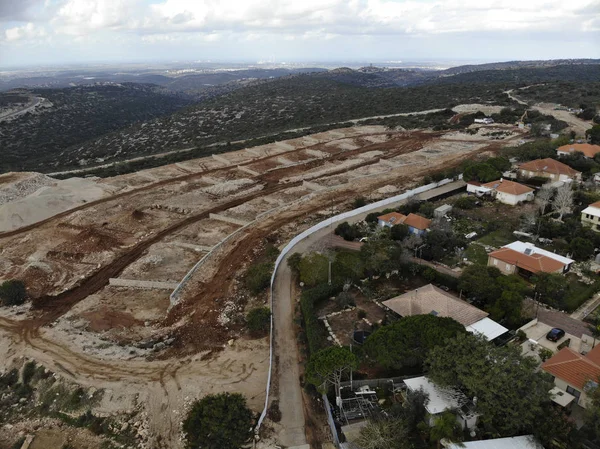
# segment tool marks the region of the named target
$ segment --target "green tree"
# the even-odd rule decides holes
[[[397,419],[386,419],[375,421],[369,421],[366,426],[362,428],[356,442],[358,446],[363,449],[411,449],[415,446],[411,443],[409,430],[405,421]]]
[[[365,206],[367,203],[365,198],[361,196],[355,198],[352,204],[353,204],[353,208],[356,209]]]
[[[479,303],[485,306],[493,303],[501,294],[501,288],[495,280],[502,276],[498,268],[479,265],[472,265],[465,268],[459,278],[458,288],[472,297],[476,297]]]
[[[326,283],[328,278],[328,268],[329,262],[326,256],[315,252],[303,256],[299,264],[300,280],[307,286],[311,287],[321,283]]]
[[[182,429],[186,436],[186,448],[191,449],[203,448],[210,449],[239,449],[251,435],[252,413],[247,407],[245,398],[241,394],[233,393],[221,393],[214,395],[209,395],[195,402],[183,423]]]
[[[423,216],[427,218],[432,218],[434,213],[435,207],[434,203],[429,202],[425,201],[427,202],[424,202],[419,206],[418,213]]]
[[[19,280],[8,280],[0,284],[0,300],[4,306],[10,306],[23,304],[27,296],[25,284]]]
[[[332,276],[335,282],[341,284],[349,280],[352,281],[357,281],[364,277],[364,267],[359,253],[355,251],[347,251],[341,250],[336,252],[334,261],[332,267]]]
[[[590,241],[584,238],[576,237],[572,239],[569,245],[570,252],[573,254],[574,259],[579,260],[588,260],[594,253],[594,244]]]
[[[588,399],[589,403],[585,413],[585,425],[584,429],[587,435],[586,435],[592,442],[600,443],[600,388],[596,388],[588,391]],[[600,378],[595,381],[600,385]]]
[[[441,447],[441,440],[446,439],[455,442],[460,441],[461,433],[461,428],[454,413],[448,410],[435,418],[433,425],[430,430],[430,439],[436,442],[438,449]]]
[[[371,275],[388,272],[397,269],[402,262],[402,249],[398,243],[389,239],[387,235],[383,234],[378,237],[372,237],[361,246],[360,255],[366,274]]]
[[[563,275],[556,273],[538,273],[531,279],[535,286],[535,292],[537,300],[556,308],[563,308],[568,291],[568,282]]]
[[[320,392],[325,393],[330,385],[334,386],[336,397],[340,397],[340,386],[344,374],[357,367],[358,363],[356,356],[348,348],[337,346],[332,346],[321,350],[311,356],[307,366],[307,380],[316,387]]]
[[[549,391],[552,387],[552,382],[545,374],[538,372],[538,364],[533,358],[521,356],[520,346],[508,346],[498,347],[489,343],[484,337],[472,335],[459,334],[456,338],[434,348],[429,353],[426,363],[429,377],[436,383],[443,387],[452,387],[464,392],[469,397],[477,397],[476,407],[485,430],[498,436],[510,436],[533,431],[539,420],[543,418],[550,403]]]
[[[262,263],[250,265],[246,273],[245,280],[245,284],[252,294],[256,295],[260,293],[270,285],[273,269],[273,264],[270,262],[266,262]]]
[[[267,307],[258,307],[249,311],[246,317],[246,321],[249,329],[252,333],[259,334],[265,333],[269,330],[270,326],[271,310]]]
[[[485,183],[493,181],[499,179],[502,173],[493,166],[488,163],[482,162],[484,163],[476,163],[471,165],[467,167],[463,173],[463,179],[466,181],[479,181]]]
[[[295,252],[288,257],[287,261],[288,265],[294,274],[299,275],[300,269],[300,264],[302,259],[302,255],[300,253],[296,252]]]
[[[391,229],[390,230],[390,235],[393,241],[401,241],[408,237],[409,233],[409,229],[407,225],[401,224],[396,224],[398,225],[393,225]]]
[[[457,334],[466,333],[464,326],[451,318],[434,316],[430,314],[405,317],[389,325],[378,328],[373,334],[369,336],[364,346],[365,353],[384,367],[398,369],[406,366],[411,367],[420,366],[431,349],[449,339],[454,338]]]

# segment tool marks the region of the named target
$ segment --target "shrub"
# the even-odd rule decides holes
[[[367,203],[365,198],[361,196],[362,197],[357,197],[353,202],[353,208],[356,209],[365,206]]]
[[[557,346],[557,350],[561,351],[560,350],[566,347],[569,347],[571,341],[570,338],[564,341]]]
[[[340,289],[335,286],[331,286],[327,284],[323,284],[305,291],[301,294],[300,304],[309,351],[312,354],[325,346],[325,335],[324,330],[319,321],[315,311],[315,305],[319,302],[324,300],[336,294]]]
[[[347,222],[343,222],[338,225],[335,230],[335,234],[341,236],[344,240],[348,241],[352,241],[362,236],[362,234],[356,225],[351,225]]]
[[[253,309],[247,314],[246,319],[248,327],[251,332],[256,334],[260,333],[264,333],[268,331],[270,327],[270,322],[271,312],[268,307],[259,307]]]
[[[379,213],[381,212],[372,212],[374,213],[369,213],[365,218],[365,222],[370,224],[374,224],[378,223],[378,217],[383,214]]]
[[[248,268],[245,278],[245,284],[252,294],[256,295],[260,293],[270,285],[273,268],[273,264],[269,262],[266,262],[252,265]]]
[[[392,240],[399,241],[404,240],[409,234],[409,229],[407,225],[401,224],[396,224],[398,225],[393,225],[390,231],[390,235],[392,239]]]
[[[540,348],[539,351],[539,355],[541,360],[544,362],[549,359],[553,355],[553,351],[549,350],[551,349],[544,348]]]
[[[36,365],[34,361],[28,361],[24,366],[22,376],[24,385],[25,384],[29,384],[30,381],[33,377],[36,371]]]
[[[365,310],[363,309],[358,309],[357,315],[359,319],[361,319],[366,318],[367,314]]]
[[[292,271],[295,275],[298,275],[300,271],[300,263],[302,259],[302,255],[300,253],[296,252],[289,256],[287,261],[288,265]]]
[[[195,402],[183,423],[182,428],[186,435],[187,448],[205,448],[238,449],[244,444],[251,435],[252,413],[247,407],[245,398],[240,393],[222,393],[214,395],[209,395]]]
[[[8,280],[0,284],[0,300],[4,306],[8,306],[17,305],[23,304],[26,298],[26,290],[25,285],[22,281],[18,280]]]
[[[476,197],[470,196],[463,196],[456,200],[454,204],[454,206],[460,209],[467,210],[469,210],[475,208],[477,200]]]

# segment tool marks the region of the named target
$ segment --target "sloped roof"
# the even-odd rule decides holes
[[[410,391],[415,391],[422,389],[428,394],[429,400],[425,406],[428,412],[433,415],[444,412],[446,410],[459,408],[466,403],[468,403],[468,398],[462,393],[460,391],[449,388],[441,388],[431,381],[426,377],[421,377],[405,379],[404,382]]]
[[[599,344],[586,354],[586,357],[599,366],[600,366],[600,344]]]
[[[520,165],[519,169],[524,170],[535,172],[542,172],[552,174],[565,175],[573,177],[581,173],[573,169],[567,165],[554,159],[550,158],[546,158],[544,159],[539,159],[531,161],[525,163]]]
[[[581,390],[584,388],[589,381],[593,381],[597,382],[600,377],[600,365],[594,362],[591,358],[578,353],[569,348],[563,348],[552,357],[542,364],[542,369],[556,377]],[[593,357],[598,359],[597,352]]]
[[[488,313],[483,311],[472,305],[430,284],[420,288],[390,299],[383,302],[384,305],[401,316],[410,316],[430,314],[434,314],[440,317],[449,317],[454,319],[466,327],[471,325],[479,321],[488,316]]]
[[[404,219],[404,224],[420,230],[424,230],[428,229],[431,223],[431,220],[416,214],[411,213]]]
[[[566,264],[541,254],[533,254],[529,255],[521,253],[510,248],[504,247],[490,253],[489,256],[507,263],[524,269],[533,273],[543,272],[552,273],[564,268]]]
[[[484,184],[483,186],[501,192],[518,196],[524,194],[535,191],[533,189],[522,184],[507,180],[501,179]]]
[[[404,223],[407,217],[404,215],[397,212],[391,212],[378,217],[377,218],[382,221],[389,223],[394,224]]]
[[[600,152],[600,145],[595,145],[584,143],[581,144],[570,144],[564,145],[558,148],[556,152],[570,153],[574,153],[578,152],[583,153],[585,157],[593,158],[596,154]]]

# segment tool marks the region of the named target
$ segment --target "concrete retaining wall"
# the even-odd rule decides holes
[[[215,160],[226,165],[231,165],[230,161],[227,159],[221,156],[214,154],[213,153],[212,158]]]
[[[210,219],[221,221],[225,222],[242,226],[247,226],[250,222],[226,216],[220,214],[216,214],[210,213],[209,216]]]
[[[236,167],[238,168],[237,169],[245,173],[249,174],[253,176],[257,176],[261,174],[245,166],[241,165],[240,165]]]
[[[178,284],[173,282],[151,281],[137,280],[133,280],[118,278],[109,278],[109,285],[117,287],[126,287],[148,289],[157,289],[172,290],[176,288]]]

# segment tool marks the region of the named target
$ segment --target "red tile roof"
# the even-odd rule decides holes
[[[378,217],[377,218],[382,221],[395,225],[400,223],[404,223],[407,217],[405,215],[395,212],[391,212]]]
[[[518,196],[526,193],[533,192],[534,189],[518,183],[512,181],[506,180],[498,180],[483,184],[483,187],[489,188],[501,192]]]
[[[567,165],[554,159],[550,158],[544,158],[546,159],[541,159],[530,161],[520,165],[519,169],[524,170],[535,172],[540,172],[552,174],[564,175],[572,177],[581,174]]]
[[[585,356],[593,362],[600,366],[600,343],[599,343],[590,351]]]
[[[431,220],[416,214],[410,213],[404,221],[405,225],[415,228],[415,229],[424,230],[428,229],[431,223]]]
[[[556,377],[581,390],[582,390],[589,381],[597,382],[600,377],[600,365],[592,360],[589,356],[584,356],[576,352],[569,348],[562,348],[559,352],[542,364],[542,369]]]
[[[570,144],[562,146],[557,149],[557,152],[568,153],[574,153],[579,152],[585,154],[583,155],[589,158],[593,158],[597,153],[600,153],[600,145],[595,145],[584,143],[586,144]]]
[[[528,255],[509,248],[501,248],[490,253],[488,257],[491,257],[526,270],[533,273],[543,272],[552,273],[564,268],[565,265],[561,262],[544,255],[538,254],[534,254]]]

